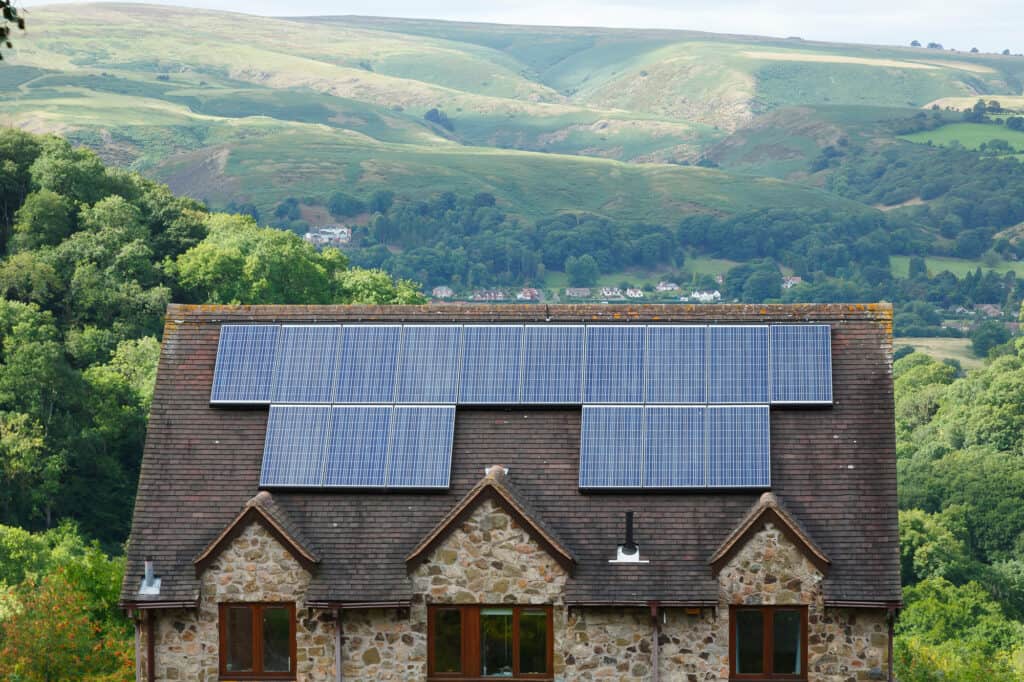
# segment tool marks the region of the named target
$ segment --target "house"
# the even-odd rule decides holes
[[[522,288],[517,295],[517,300],[524,301],[539,301],[541,298],[541,293],[539,289],[531,287]]]
[[[1002,307],[997,304],[978,304],[973,307],[976,313],[992,318],[1000,317],[1002,314]]]
[[[570,298],[587,298],[591,297],[591,289],[584,287],[570,287],[565,290],[566,296]]]
[[[620,299],[624,297],[623,293],[621,289],[617,287],[602,287],[600,291],[602,298],[609,299]]]
[[[710,291],[693,291],[687,296],[680,297],[680,300],[685,302],[694,301],[701,303],[718,303],[721,299],[721,293],[717,290]]]
[[[426,306],[169,306],[127,557],[120,604],[135,618],[140,676],[148,680],[295,680],[299,682],[483,679],[663,681],[770,679],[821,681],[891,679],[892,626],[900,603],[890,305],[549,305],[436,305]]]
[[[478,289],[471,292],[470,300],[477,302],[497,301],[501,301],[507,298],[506,292],[500,289]]]
[[[641,289],[637,288],[627,288],[625,294],[627,298],[638,299],[644,297],[644,293]]]
[[[443,299],[452,298],[455,294],[454,290],[447,286],[442,285],[434,287],[431,291],[431,296],[436,299]]]
[[[352,232],[351,228],[339,225],[316,226],[304,235],[304,240],[315,246],[342,246],[351,242]]]
[[[660,281],[655,288],[656,292],[662,293],[672,291],[678,291],[680,288],[678,284],[674,282]]]
[[[803,283],[802,277],[798,276],[783,276],[781,285],[783,289],[790,289],[794,287]]]

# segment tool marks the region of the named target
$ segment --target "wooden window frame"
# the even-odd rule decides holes
[[[428,654],[428,680],[457,680],[478,682],[498,679],[513,680],[553,680],[553,611],[551,605],[511,604],[434,604],[428,606],[427,638]],[[513,609],[512,637],[513,673],[512,677],[483,676],[481,669],[481,611],[490,608]],[[523,610],[528,611],[544,611],[547,618],[545,662],[547,673],[524,674],[519,672],[520,656],[519,618]],[[453,611],[460,611],[462,625],[461,640],[461,653],[462,673],[438,673],[435,669],[434,650],[435,614],[439,611]]]
[[[268,680],[295,680],[297,663],[296,628],[296,608],[294,602],[220,602],[219,607],[219,619],[218,623],[219,639],[219,680],[247,680],[251,679]],[[263,672],[263,639],[262,634],[264,608],[285,608],[289,611],[290,634],[290,672]],[[253,670],[245,672],[227,671],[227,645],[226,610],[233,608],[247,608],[252,612],[253,622],[252,632]]]
[[[808,680],[808,607],[804,605],[774,605],[752,606],[731,605],[729,615],[729,660],[730,680],[749,682],[763,680],[769,681],[780,680]],[[801,632],[800,643],[800,674],[786,674],[769,672],[773,669],[774,639],[774,614],[779,611],[796,611],[800,613]],[[737,621],[736,614],[741,611],[758,611],[762,613],[763,633],[762,652],[765,672],[755,673],[737,673],[736,668],[736,633]]]

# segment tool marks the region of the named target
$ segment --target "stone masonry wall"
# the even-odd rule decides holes
[[[252,602],[295,601],[296,607],[297,682],[326,682],[334,679],[334,631],[330,614],[323,613],[310,616],[303,603],[311,576],[259,523],[250,523],[216,558],[201,576],[201,592],[199,610],[160,611],[155,626],[155,664],[157,680],[217,681],[219,667],[218,604],[229,601]],[[144,659],[146,646],[143,636],[142,649]]]
[[[567,608],[562,599],[568,575],[515,521],[493,502],[485,501],[411,573],[414,597],[410,610],[378,609],[344,612],[342,670],[345,680],[394,682],[426,679],[427,606],[438,603],[479,604],[553,604],[555,680],[611,680],[628,682],[653,679],[653,624],[647,608]],[[689,616],[682,608],[667,609],[660,630],[659,668],[662,681],[728,681],[729,605],[807,604],[809,608],[809,680],[816,682],[855,682],[885,679],[888,640],[885,618],[882,611],[824,608],[821,572],[777,529],[769,525],[752,537],[719,574],[720,607]],[[222,601],[296,601],[299,682],[326,682],[334,679],[334,614],[305,610],[303,603],[310,576],[259,524],[252,524],[203,572],[200,610],[161,612],[157,622],[157,680],[217,680],[218,655],[217,604]]]

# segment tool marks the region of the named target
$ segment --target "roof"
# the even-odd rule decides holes
[[[824,585],[827,602],[886,606],[900,601],[891,335],[892,309],[887,305],[433,305],[427,306],[169,306],[133,521],[122,601],[128,605],[153,606],[194,603],[200,590],[193,561],[219,537],[257,492],[268,410],[216,408],[208,404],[220,326],[224,323],[440,322],[565,324],[818,322],[832,325],[834,406],[820,409],[771,408],[772,491],[831,563]],[[717,603],[717,583],[707,563],[750,514],[761,492],[583,492],[577,487],[581,410],[528,408],[459,409],[456,415],[450,489],[438,492],[366,491],[274,491],[274,517],[319,558],[308,595],[310,603],[358,604],[407,602],[413,598],[406,560],[481,483],[481,471],[497,462],[510,467],[508,487],[526,516],[576,559],[564,595],[567,603]],[[624,511],[635,511],[636,538],[649,565],[609,565],[621,538]],[[136,592],[147,555],[162,581],[160,597],[140,605]]]
[[[558,538],[556,534],[520,496],[507,479],[508,469],[500,466],[489,466],[481,480],[423,539],[406,558],[407,562],[414,565],[422,560],[456,528],[458,523],[465,519],[483,500],[492,499],[510,515],[554,558],[569,571],[575,562],[574,554]]]
[[[198,576],[207,565],[251,522],[261,523],[294,556],[297,561],[309,570],[321,559],[309,546],[298,526],[291,522],[287,514],[275,504],[271,492],[261,491],[246,503],[241,511],[193,561]]]
[[[767,523],[773,523],[800,549],[823,574],[827,574],[828,568],[831,562],[821,549],[814,543],[803,528],[780,505],[776,496],[770,492],[765,492],[743,520],[722,544],[710,559],[713,574],[717,575],[728,562],[744,545],[750,537],[764,528]]]

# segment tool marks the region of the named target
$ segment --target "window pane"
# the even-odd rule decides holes
[[[513,612],[511,608],[486,608],[480,610],[481,626],[481,667],[483,676],[511,677],[513,673],[512,630]]]
[[[736,638],[736,672],[744,674],[763,672],[763,660],[764,638],[763,615],[760,610],[743,609],[735,611],[736,621],[735,628]]]
[[[435,610],[433,639],[434,655],[434,667],[436,673],[455,673],[462,672],[462,626],[461,611],[456,609]]]
[[[253,671],[253,619],[252,608],[247,607],[230,607],[225,610],[226,622],[225,626],[226,654],[226,670],[230,672],[240,672]]]
[[[547,612],[543,610],[532,610],[522,609],[519,615],[519,673],[523,674],[538,673],[546,673],[547,651]]]
[[[263,612],[263,672],[291,672],[291,616],[290,609],[279,607],[264,607]]]
[[[800,674],[801,654],[801,634],[802,620],[800,611],[779,610],[774,613],[773,622],[774,645],[773,658],[773,673]]]

